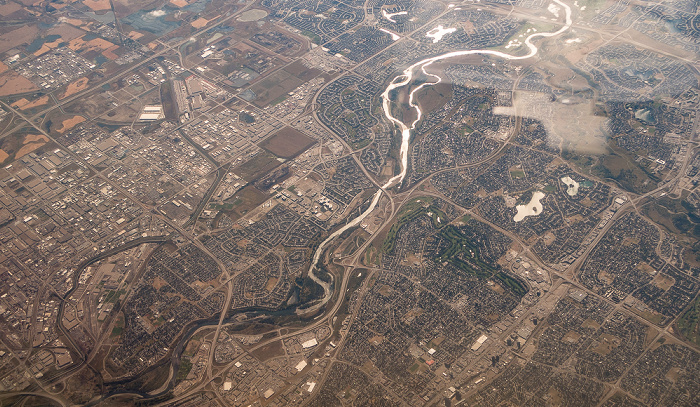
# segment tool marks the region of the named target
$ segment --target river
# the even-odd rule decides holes
[[[383,112],[386,118],[400,129],[402,138],[400,150],[401,172],[390,179],[379,189],[375,193],[369,207],[356,218],[326,238],[317,248],[312,259],[308,274],[310,278],[324,288],[324,298],[320,303],[302,311],[307,313],[324,305],[331,297],[331,283],[323,281],[314,274],[318,262],[326,246],[338,236],[347,230],[357,225],[368,215],[372,212],[378,203],[383,191],[403,182],[407,171],[409,140],[415,127],[422,117],[422,112],[419,106],[415,103],[414,98],[415,93],[427,86],[431,86],[439,83],[443,80],[440,76],[426,72],[426,68],[434,62],[452,58],[476,54],[497,56],[509,60],[521,60],[530,58],[537,54],[538,48],[532,43],[532,39],[540,37],[553,37],[559,35],[569,29],[572,23],[571,16],[571,8],[560,0],[552,0],[565,9],[565,24],[558,31],[547,33],[534,33],[528,36],[524,42],[528,49],[528,53],[521,56],[514,56],[500,51],[490,50],[471,50],[455,51],[428,58],[415,63],[407,68],[399,75],[394,78],[381,96]],[[413,79],[414,73],[418,67],[424,75],[435,78],[436,82],[426,82],[412,90],[409,95],[409,106],[416,111],[416,117],[409,125],[392,116],[390,95],[393,90],[409,85]]]

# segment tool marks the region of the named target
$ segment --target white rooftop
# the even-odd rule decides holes
[[[307,362],[305,360],[301,360],[295,367],[296,370],[300,372],[301,371],[307,366]]]
[[[481,335],[473,345],[472,344],[471,350],[474,351],[478,350],[483,344],[487,339],[487,336],[485,335]]]
[[[302,347],[305,348],[309,348],[317,345],[318,343],[316,339],[314,338],[313,338],[302,343]]]

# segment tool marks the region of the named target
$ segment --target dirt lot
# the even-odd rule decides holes
[[[89,51],[100,52],[112,48],[115,44],[101,38],[94,38],[87,41],[84,40],[85,36],[73,39],[69,43],[68,47],[74,51],[89,52]]]
[[[265,290],[269,292],[272,292],[278,281],[278,278],[276,278],[272,277],[274,278],[269,278],[265,286]]]
[[[28,154],[37,149],[45,144],[49,141],[47,137],[42,135],[27,135],[24,140],[24,144],[15,155],[15,159],[18,159]]]
[[[602,334],[599,339],[597,345],[590,350],[602,356],[606,356],[607,355],[620,345],[621,341],[618,337],[608,334]]]
[[[65,92],[58,99],[63,99],[67,97],[77,93],[88,88],[88,78],[83,77],[67,85]]]
[[[94,11],[108,10],[111,9],[110,5],[109,0],[83,0],[83,4],[88,7]]]
[[[652,283],[659,288],[665,291],[668,291],[675,283],[675,279],[668,275],[661,273],[660,273],[653,279]]]
[[[317,141],[308,137],[302,133],[290,127],[285,127],[275,134],[260,143],[259,146],[264,149],[281,158],[289,159],[294,157],[306,150]]]
[[[196,20],[192,22],[191,23],[192,27],[196,29],[199,29],[205,27],[209,22],[213,20],[214,19],[210,19],[208,20],[202,17],[201,17]]]
[[[139,116],[140,110],[137,110],[140,106],[136,104],[123,104],[98,117],[102,120],[117,123],[124,123],[124,124],[132,122]]]
[[[77,115],[73,117],[62,121],[61,128],[60,128],[56,130],[57,132],[62,134],[66,131],[74,127],[78,124],[85,121],[86,119],[82,116]]]
[[[8,135],[0,139],[0,164],[7,164],[13,161],[17,153],[26,143],[26,139],[27,135],[19,132],[8,134]]]
[[[28,100],[25,98],[20,99],[13,103],[12,106],[19,109],[23,111],[48,104],[49,100],[49,96],[45,95],[36,99],[32,101]]]

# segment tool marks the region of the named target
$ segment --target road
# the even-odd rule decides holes
[[[381,95],[383,112],[388,121],[398,127],[401,135],[400,157],[401,163],[401,170],[399,174],[393,176],[375,192],[370,205],[363,213],[332,234],[321,243],[314,253],[308,273],[312,280],[324,288],[324,298],[322,302],[310,308],[313,312],[324,305],[331,298],[330,284],[323,281],[315,274],[316,266],[326,246],[338,236],[347,230],[357,225],[374,210],[383,193],[387,193],[389,189],[403,182],[408,170],[408,150],[412,132],[422,117],[422,110],[414,100],[414,94],[425,87],[435,85],[441,82],[441,77],[437,75],[428,73],[425,69],[434,62],[465,56],[477,54],[497,56],[509,60],[519,60],[528,59],[537,54],[538,48],[532,43],[532,39],[540,37],[547,38],[557,36],[569,29],[571,25],[571,8],[559,0],[553,0],[565,8],[565,24],[559,30],[549,33],[532,33],[523,41],[529,50],[528,54],[521,56],[515,56],[498,51],[488,50],[470,50],[449,52],[442,55],[430,57],[415,63],[407,68],[399,75],[393,79]],[[411,90],[409,94],[409,106],[417,111],[416,118],[409,124],[405,123],[392,115],[392,101],[389,95],[395,90],[406,87],[412,83],[414,71],[420,68],[423,74],[436,78],[436,82],[425,82]],[[363,172],[368,175],[366,170],[362,164],[358,163]]]
[[[157,58],[164,56],[173,51],[177,52],[178,47],[190,41],[190,38],[195,38],[221,25],[234,18],[255,4],[255,2],[248,2],[244,7],[227,17],[221,19],[215,23],[198,30],[190,36],[172,46],[164,44],[164,49],[132,65],[127,66],[124,70],[102,81],[92,85],[88,88],[69,97],[64,99],[59,103],[35,114],[30,119],[24,119],[33,124],[35,119],[41,118],[45,115],[56,109],[62,109],[62,107],[74,101],[85,97],[91,92],[105,85],[116,81],[131,74],[137,69],[151,62]]]
[[[527,56],[517,57],[494,51],[480,50],[460,51],[426,59],[413,65],[394,79],[383,94],[385,118],[399,128],[402,139],[400,152],[401,162],[401,172],[382,185],[362,165],[357,155],[343,139],[338,139],[350,153],[362,171],[378,188],[373,197],[369,208],[358,217],[330,235],[319,247],[314,254],[309,275],[314,278],[313,270],[324,251],[342,232],[357,225],[374,211],[381,202],[390,209],[390,216],[386,217],[375,234],[368,239],[351,257],[341,259],[345,269],[337,286],[339,297],[321,318],[303,329],[285,334],[268,341],[264,341],[247,351],[247,354],[272,342],[310,331],[324,324],[332,327],[331,321],[343,304],[342,295],[347,289],[350,277],[355,267],[363,267],[360,258],[381,230],[393,223],[400,208],[411,197],[419,195],[433,195],[441,198],[470,214],[480,221],[490,225],[521,244],[526,250],[522,253],[532,258],[537,265],[571,284],[578,284],[575,280],[575,272],[585,261],[593,249],[617,219],[632,210],[636,210],[636,204],[651,196],[668,190],[670,186],[675,187],[687,168],[688,162],[695,152],[695,147],[689,149],[678,175],[662,186],[648,193],[631,199],[620,209],[591,243],[586,250],[565,273],[560,273],[547,266],[514,234],[488,222],[477,214],[461,207],[443,195],[419,190],[429,181],[430,177],[424,179],[405,191],[391,191],[392,187],[401,184],[407,172],[407,155],[411,132],[423,114],[413,99],[414,93],[425,86],[441,82],[439,76],[429,74],[424,70],[432,63],[440,60],[478,53],[494,55],[508,59],[524,59],[537,54],[537,48],[529,41],[535,37],[557,35],[572,26],[570,19],[570,9],[558,0],[553,0],[567,9],[567,23],[555,33],[540,33],[531,35],[525,41],[530,51]],[[419,69],[427,75],[437,77],[437,82],[423,84],[410,91],[409,105],[417,110],[417,120],[409,124],[404,123],[392,116],[388,95],[391,90],[410,85],[415,69]],[[217,167],[216,179],[210,187],[191,218],[182,228],[186,228],[192,225],[216,189],[228,169],[221,166],[195,143],[188,139],[190,143],[213,164]],[[203,382],[175,400],[183,399],[194,392],[203,389],[234,364],[235,360],[224,368],[214,371],[213,364],[214,351],[212,346],[209,356],[206,376]],[[219,261],[219,266],[222,270],[227,288],[227,296],[214,333],[213,343],[215,343],[224,324],[226,315],[232,301],[232,277]],[[64,296],[64,300],[75,290],[79,273],[89,264],[127,249],[129,244],[137,244],[163,242],[162,240],[131,242],[121,247],[109,250],[81,265],[73,277],[73,288]],[[53,109],[60,109],[67,104],[86,94],[89,90],[64,101],[30,118],[25,117],[12,108],[13,112],[29,122]],[[488,163],[497,158],[509,144],[515,132],[491,155],[478,162],[460,168]],[[168,46],[165,50],[137,64],[127,72],[145,64],[173,49]],[[315,309],[322,307],[334,294],[328,285],[318,281],[324,287],[326,300]],[[83,360],[75,369],[82,367],[88,359],[87,355],[83,355]],[[214,26],[221,24],[238,14],[237,13],[218,22]],[[64,301],[59,311],[59,321],[62,320]],[[351,312],[351,322],[355,319],[358,308]],[[72,340],[59,322],[59,327],[68,339]],[[439,171],[433,175],[446,171],[453,171],[455,167]],[[338,347],[343,345],[345,340],[343,335]],[[100,84],[108,83],[116,79],[111,78]],[[62,372],[61,377],[65,377],[71,372]],[[366,294],[366,289],[362,288],[361,296]],[[334,358],[334,363],[345,363]],[[334,132],[327,128],[328,132],[336,137]],[[250,4],[243,8],[240,12],[248,8]],[[200,34],[206,30],[201,30],[196,35]],[[500,338],[505,338],[505,332]],[[388,200],[382,201],[383,196]],[[315,96],[312,103],[316,103]],[[56,401],[63,405],[63,401]],[[373,269],[372,273],[379,272]],[[75,349],[79,348],[72,343]],[[321,388],[320,382],[317,391]],[[588,290],[589,294],[595,295]]]

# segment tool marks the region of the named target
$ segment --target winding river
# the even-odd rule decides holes
[[[383,191],[403,182],[407,171],[409,143],[412,131],[422,117],[422,111],[414,100],[415,93],[427,86],[431,86],[439,83],[443,80],[440,76],[426,72],[426,68],[435,62],[451,58],[477,54],[494,56],[510,60],[521,60],[530,58],[537,54],[538,49],[532,42],[533,38],[544,37],[553,37],[559,35],[569,29],[572,23],[571,16],[571,8],[560,0],[552,0],[565,9],[565,23],[558,31],[547,33],[534,33],[528,36],[524,42],[528,49],[528,53],[521,56],[514,56],[503,52],[492,50],[471,50],[455,51],[425,59],[415,63],[407,68],[399,75],[393,79],[381,96],[383,112],[386,118],[400,129],[402,138],[400,150],[401,172],[390,179],[374,194],[370,206],[356,218],[330,235],[319,245],[314,254],[308,273],[310,278],[324,288],[324,299],[318,304],[299,312],[309,312],[323,306],[331,297],[331,283],[323,281],[314,274],[318,262],[326,246],[338,236],[347,230],[357,225],[368,215],[372,212],[378,203]],[[435,78],[436,82],[426,82],[412,90],[409,95],[409,106],[416,111],[416,118],[408,125],[391,114],[391,103],[390,95],[393,90],[401,88],[410,84],[414,77],[414,72],[419,68],[424,75]]]

